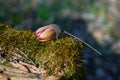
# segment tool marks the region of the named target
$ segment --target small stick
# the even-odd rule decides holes
[[[68,35],[78,40],[86,45],[93,50],[98,54],[104,59],[108,62],[110,61],[101,53],[90,45],[86,42],[75,36],[66,31],[63,30],[61,31]]]

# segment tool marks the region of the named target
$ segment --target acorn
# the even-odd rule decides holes
[[[58,38],[61,32],[61,29],[55,24],[49,24],[51,25],[44,26],[39,28],[35,33],[35,38],[40,41],[42,42],[46,42],[53,39],[54,38]]]
[[[86,42],[79,38],[64,30],[62,30],[55,24],[49,24],[51,25],[44,26],[39,28],[35,33],[35,38],[40,41],[42,42],[46,42],[55,38],[58,38],[62,32],[63,33],[64,33],[68,35],[81,42],[93,50],[104,59],[108,62],[110,61],[100,52],[96,49]]]

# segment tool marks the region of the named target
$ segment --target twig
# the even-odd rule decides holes
[[[29,58],[28,58],[26,54],[25,56],[25,53],[19,49],[17,47],[16,50],[17,50],[25,57],[28,62],[33,64],[34,65],[35,65],[33,61]]]
[[[86,45],[93,50],[98,54],[104,59],[108,62],[110,61],[101,53],[90,45],[84,41],[77,37],[73,35],[68,32],[63,30],[64,33],[78,40]]]

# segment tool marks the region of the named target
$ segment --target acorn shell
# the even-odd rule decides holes
[[[54,28],[55,27],[46,26],[44,27],[42,27],[37,30],[35,34],[36,39],[42,42],[45,42],[50,40],[54,38],[55,38],[56,34],[56,32]]]

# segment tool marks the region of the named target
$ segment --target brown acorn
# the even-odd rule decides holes
[[[40,41],[42,42],[46,42],[54,38],[60,37],[59,36],[61,32],[60,28],[56,25],[54,24],[49,24],[51,25],[44,26],[39,28],[35,33],[35,38]]]
[[[55,24],[49,24],[51,25],[44,26],[38,29],[35,33],[35,38],[40,41],[42,42],[46,42],[53,39],[54,38],[58,38],[61,32],[62,32],[76,39],[84,44],[93,50],[99,55],[103,58],[108,62],[110,61],[100,52],[86,42],[79,38],[73,35],[66,31],[62,30]]]

